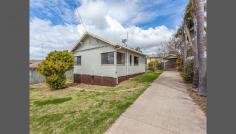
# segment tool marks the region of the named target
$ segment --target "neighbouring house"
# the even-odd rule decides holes
[[[42,60],[30,60],[29,62],[30,64],[29,65],[30,69],[36,69],[37,65],[40,63],[41,63]]]
[[[82,83],[98,85],[114,86],[123,81],[131,77],[144,73],[146,69],[146,55],[134,49],[129,48],[124,45],[118,45],[104,39],[93,34],[86,32],[72,50],[75,56],[76,60],[74,67],[74,83]]]
[[[168,55],[163,58],[164,60],[164,70],[167,70],[176,69],[177,65],[176,64],[177,55],[173,54],[170,54]]]

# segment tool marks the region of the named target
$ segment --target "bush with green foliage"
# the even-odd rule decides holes
[[[164,62],[159,62],[157,66],[157,69],[162,70],[164,69]]]
[[[183,74],[182,72],[183,79],[187,82],[192,83],[193,81],[193,63],[194,65],[193,60],[189,60],[184,67]]]
[[[177,54],[176,65],[177,65],[177,69],[178,71],[182,71],[183,69],[183,61],[180,54]]]
[[[148,68],[149,70],[154,72],[155,71],[157,70],[158,61],[156,60],[151,60],[148,64]]]
[[[74,57],[73,53],[66,51],[53,51],[49,53],[45,60],[44,60],[38,65],[37,70],[38,72],[46,77],[46,82],[49,86],[50,88],[57,89],[63,88],[65,87],[66,79],[65,72],[72,69],[74,64]]]

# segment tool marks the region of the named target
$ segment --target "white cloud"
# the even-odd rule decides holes
[[[63,50],[68,49],[72,47],[76,40],[78,40],[81,34],[77,29],[82,27],[79,25],[80,26],[72,25],[52,25],[50,21],[35,18],[30,21],[30,58],[33,59],[37,59],[41,58],[46,55],[49,51],[56,50]]]
[[[126,38],[126,33],[129,32],[129,41],[128,43],[129,47],[140,47],[144,53],[149,54],[155,53],[162,42],[168,40],[175,31],[175,29],[169,29],[164,25],[153,27],[146,29],[137,26],[137,24],[148,22],[159,16],[171,14],[175,13],[177,17],[182,12],[183,4],[174,10],[175,3],[170,0],[156,0],[152,1],[140,0],[105,1],[101,0],[97,1],[79,0],[80,5],[77,9],[82,17],[88,31],[102,37],[115,43],[120,44],[122,39]],[[30,19],[30,59],[39,59],[43,56],[44,58],[48,52],[54,50],[65,50],[63,49],[71,50],[74,45],[84,32],[84,27],[80,24],[76,25],[72,22],[77,22],[78,20],[77,12],[75,10],[68,8],[68,4],[63,0],[30,0],[30,7],[37,9],[46,9],[38,12],[43,12],[48,16],[56,14],[60,19],[64,20],[66,25],[54,25],[48,20],[44,20],[34,17]],[[174,19],[173,23],[179,24],[180,17],[178,20]],[[168,3],[166,8],[160,5]],[[156,8],[158,4],[160,8]]]
[[[86,24],[92,24],[98,27],[104,27],[104,25],[106,25],[104,16],[109,16],[113,18],[119,22],[123,25],[126,24],[130,25],[142,23],[150,21],[154,19],[158,16],[161,15],[165,15],[170,13],[174,11],[170,7],[167,11],[163,12],[161,8],[159,11],[158,5],[165,3],[168,3],[169,0],[156,0],[152,1],[132,0],[110,1],[104,1],[102,0],[98,1],[80,0],[81,5],[78,9],[79,12],[84,19]]]
[[[52,25],[50,21],[38,19],[36,18],[31,20],[30,25],[30,59],[38,59],[46,55],[49,51],[56,50],[71,50],[75,43],[80,38],[83,33],[83,29],[82,25]],[[121,44],[121,40],[126,37],[126,33],[129,32],[129,41],[128,43],[129,47],[139,47],[147,54],[155,53],[158,46],[162,42],[168,40],[170,36],[174,33],[174,30],[169,29],[165,26],[158,26],[154,28],[144,29],[134,26],[124,27],[120,23],[109,16],[105,16],[105,21],[107,25],[104,29],[98,28],[93,25],[87,25],[88,31],[93,33],[116,44]]]

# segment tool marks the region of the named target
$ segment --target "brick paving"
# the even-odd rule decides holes
[[[122,114],[116,121],[104,134],[206,134],[206,117],[204,113],[200,110],[199,106],[194,103],[186,91],[188,86],[182,81],[182,79],[177,71],[164,71],[158,79],[154,81],[150,87]]]

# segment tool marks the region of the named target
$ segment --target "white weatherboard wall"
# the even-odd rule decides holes
[[[106,65],[102,65],[101,62],[101,53],[109,52],[113,52],[116,50],[111,46],[109,45],[104,42],[100,41],[89,36],[85,39],[83,44],[75,51],[75,56],[81,56],[81,65],[75,65],[74,69],[74,73],[76,74],[80,74],[95,75],[99,76],[116,77],[116,73],[115,75],[116,69],[115,64]],[[115,55],[114,56],[115,58]]]
[[[145,56],[129,51],[125,50],[118,50],[118,52],[125,53],[125,63],[127,64],[121,65],[117,65],[117,74],[118,78],[120,76],[124,76],[134,74],[141,73],[145,72],[145,66],[146,68],[145,61]],[[139,58],[139,63],[138,65],[134,65],[134,56],[140,57]],[[130,66],[129,56],[132,55],[132,63]]]
[[[134,74],[141,73],[145,72],[145,66],[146,68],[145,61],[145,56],[143,55],[138,54],[125,49],[116,49],[112,46],[104,42],[94,38],[90,36],[88,36],[83,40],[81,45],[79,46],[75,52],[74,51],[75,56],[81,56],[81,65],[75,65],[74,68],[74,74],[83,74],[90,75],[103,76],[116,78],[120,76],[124,76]],[[107,64],[105,65],[101,64],[101,53],[105,53],[106,52],[114,52],[114,64]],[[116,65],[116,52],[120,52],[125,53],[125,63],[127,64],[121,65]],[[139,65],[134,65],[134,56],[140,57],[139,58]],[[132,64],[130,67],[129,59],[129,55],[132,54]]]

